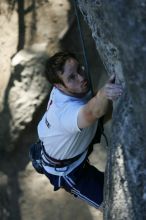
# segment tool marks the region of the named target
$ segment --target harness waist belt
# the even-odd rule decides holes
[[[77,160],[82,156],[85,151],[84,151],[80,154],[72,158],[61,160],[56,159],[49,156],[45,149],[44,145],[42,143],[42,151],[45,158],[48,162],[47,164],[43,159],[44,164],[48,165],[49,166],[57,168],[61,168],[67,166],[71,164]]]

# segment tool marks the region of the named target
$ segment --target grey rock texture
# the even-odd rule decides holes
[[[116,73],[116,81],[122,84],[124,89],[124,92],[120,99],[114,103],[114,107],[112,127],[112,136],[110,145],[108,151],[108,158],[106,170],[105,187],[105,204],[104,219],[109,220],[142,220],[146,219],[146,213],[145,209],[146,205],[146,153],[145,149],[146,145],[146,76],[145,72],[146,68],[146,27],[145,23],[146,19],[146,0],[137,1],[139,0],[130,1],[122,0],[114,1],[101,0],[89,1],[83,0],[78,1],[80,9],[86,21],[91,29],[93,37],[96,43],[96,47],[109,75]]]
[[[0,122],[1,126],[0,133],[0,148],[9,151],[13,149],[16,142],[21,135],[21,134],[25,129],[28,124],[32,121],[34,113],[35,113],[48,93],[50,86],[45,77],[44,70],[46,57],[48,56],[44,53],[34,52],[32,51],[22,50],[13,57],[12,62],[12,73],[5,94],[3,106],[4,106],[2,111],[0,115]]]

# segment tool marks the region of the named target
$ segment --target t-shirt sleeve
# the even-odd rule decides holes
[[[72,107],[70,106],[65,108],[62,113],[61,117],[60,118],[60,122],[63,127],[69,132],[72,133],[76,132],[80,132],[82,130],[78,127],[77,120],[78,114],[80,110],[82,107],[82,105],[75,105]]]

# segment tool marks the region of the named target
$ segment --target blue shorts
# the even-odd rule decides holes
[[[85,201],[90,205],[96,207],[94,208],[99,208],[99,207],[103,201],[103,197],[104,177],[104,173],[101,172],[97,170],[94,166],[90,165],[88,161],[85,161],[82,163],[70,173],[68,175],[64,176],[58,176],[47,173],[44,169],[44,174],[49,178],[50,182],[54,187],[54,191],[59,190],[57,189],[63,188],[68,192],[81,199]]]

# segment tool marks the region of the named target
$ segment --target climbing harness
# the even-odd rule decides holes
[[[53,158],[47,153],[43,144],[44,143],[41,143],[42,147],[42,155],[43,157],[44,155],[45,161],[42,156],[42,162],[45,164],[43,165],[48,165],[48,166],[56,168],[61,168],[67,166],[68,166],[79,159],[85,152],[86,150],[87,152],[87,149],[78,155],[74,157],[66,159],[61,160]],[[47,164],[46,163],[47,160]]]
[[[92,83],[91,76],[89,69],[89,66],[87,58],[87,53],[84,40],[82,31],[81,26],[80,16],[78,11],[79,11],[77,7],[77,0],[74,0],[74,4],[75,12],[77,20],[78,27],[80,38],[83,54],[85,66],[86,71],[87,75],[90,85],[92,96],[93,98],[94,94]],[[106,144],[108,147],[108,141],[106,136],[104,132],[103,121],[104,123],[104,116],[102,116],[98,121],[98,125],[97,130],[95,136],[93,140],[94,140],[94,143],[100,143],[101,139],[102,134],[103,135],[105,139]]]
[[[56,168],[62,168],[68,166],[77,160],[88,150],[86,148],[83,152],[76,156],[75,157],[62,160],[57,159],[53,158],[47,153],[43,144],[39,139],[38,141],[30,146],[29,155],[29,157],[31,161],[33,166],[38,173],[43,174],[44,172],[43,165],[45,165]]]

